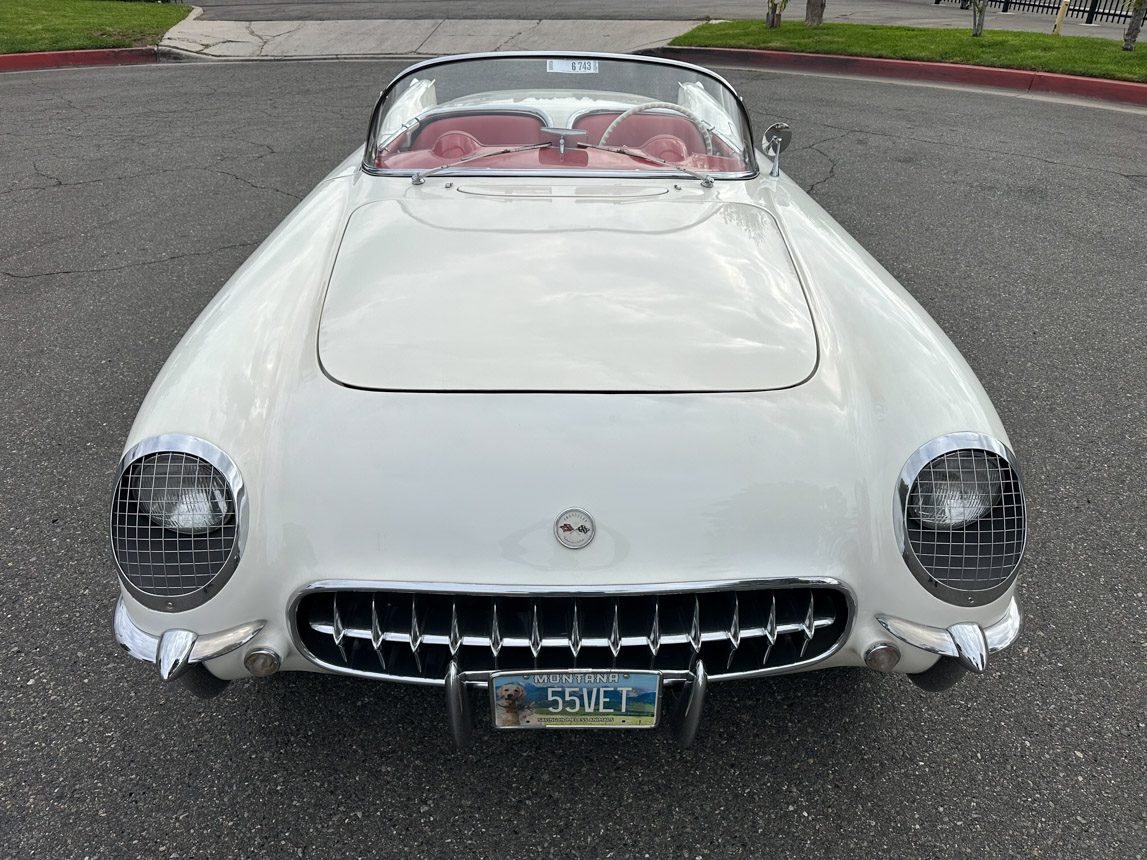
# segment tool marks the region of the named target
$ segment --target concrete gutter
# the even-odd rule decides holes
[[[1088,97],[1147,106],[1147,84],[1098,78],[1022,70],[943,63],[761,50],[715,48],[659,47],[641,53],[699,64],[781,69],[927,81],[1002,88],[1029,92]]]

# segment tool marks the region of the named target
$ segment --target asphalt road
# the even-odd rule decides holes
[[[665,732],[537,735],[483,731],[465,755],[449,747],[441,693],[306,674],[234,685],[219,700],[196,702],[117,649],[109,627],[117,588],[103,538],[110,479],[133,415],[159,367],[188,324],[250,251],[337,160],[359,146],[373,97],[398,65],[330,62],[146,67],[0,75],[0,452],[3,563],[0,646],[0,858],[717,857],[971,857],[1140,858],[1147,855],[1147,653],[1144,557],[1147,546],[1147,302],[1142,227],[1147,198],[1147,115],[1014,97],[823,77],[729,72],[752,106],[755,123],[787,119],[797,134],[785,166],[917,296],[961,347],[1002,413],[1024,463],[1035,526],[1020,596],[1028,613],[1026,634],[988,670],[942,697],[924,694],[903,680],[854,669],[714,687],[697,746],[683,752]]]

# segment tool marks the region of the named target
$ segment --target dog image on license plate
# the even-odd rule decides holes
[[[598,670],[493,673],[490,683],[495,727],[503,728],[653,728],[658,722],[661,680],[658,672]]]

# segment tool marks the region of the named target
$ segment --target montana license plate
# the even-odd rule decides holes
[[[659,673],[650,671],[570,670],[501,673],[491,675],[491,690],[495,727],[500,728],[652,728],[657,724],[661,689]]]

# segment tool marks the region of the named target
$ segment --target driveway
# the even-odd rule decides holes
[[[482,732],[463,755],[449,745],[441,692],[305,674],[235,684],[216,701],[195,701],[116,648],[109,627],[117,590],[104,535],[111,477],[134,413],[165,358],[193,318],[256,245],[334,163],[360,146],[372,99],[402,64],[380,62],[170,65],[0,75],[0,387],[0,516],[3,522],[3,636],[0,654],[0,856],[10,858],[760,857],[1143,857],[1147,843],[1147,654],[1144,555],[1147,550],[1147,373],[1142,215],[1147,203],[1147,116],[1142,111],[846,78],[729,71],[761,128],[775,118],[792,123],[796,137],[784,166],[915,294],[961,348],[1000,410],[1023,462],[1032,507],[1033,535],[1020,595],[1029,616],[1024,637],[980,676],[939,697],[921,693],[903,679],[846,669],[712,688],[697,746],[681,751],[667,733],[533,734]]]

